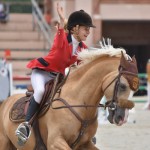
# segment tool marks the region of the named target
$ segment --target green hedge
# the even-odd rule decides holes
[[[6,2],[10,4],[10,13],[31,13],[32,11],[31,0],[3,0],[3,2]]]

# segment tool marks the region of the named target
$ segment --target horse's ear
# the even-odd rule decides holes
[[[135,54],[132,58],[132,62],[134,70],[134,73],[138,73],[137,62],[135,56]]]
[[[138,70],[135,56],[132,57],[132,60],[126,60],[125,55],[124,57],[123,52],[121,58],[120,63],[120,67],[122,67],[122,71],[126,71],[132,73],[136,74],[134,75],[136,76],[126,75],[128,74],[123,74],[123,76],[127,79],[131,89],[134,91],[136,91],[138,89],[139,85],[139,80],[137,74],[138,76]]]
[[[132,60],[136,65],[137,63],[135,56],[135,54],[132,58]]]
[[[124,68],[127,68],[128,66],[128,62],[125,57],[122,51],[121,50],[121,55],[120,66]]]
[[[122,51],[121,53],[121,57],[120,64],[124,69],[128,70],[130,67],[132,68],[136,67],[135,68],[137,67],[137,62],[134,54],[133,58],[132,56],[132,60],[126,60],[125,56],[124,55]]]

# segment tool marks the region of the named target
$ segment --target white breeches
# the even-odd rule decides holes
[[[39,103],[41,102],[43,95],[45,91],[45,84],[50,80],[54,79],[55,77],[55,75],[50,74],[50,72],[45,71],[37,69],[33,69],[31,76],[31,83],[33,87],[34,91],[34,94],[33,95],[36,102]]]

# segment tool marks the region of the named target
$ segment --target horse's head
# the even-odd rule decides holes
[[[134,103],[128,99],[132,94],[133,97],[133,92],[138,89],[139,83],[137,65],[135,57],[131,58],[127,55],[125,50],[120,48],[115,48],[111,45],[109,41],[108,42],[109,45],[101,44],[102,49],[93,48],[89,50],[84,50],[78,53],[78,58],[81,62],[77,69],[74,70],[67,81],[68,81],[65,88],[66,91],[73,94],[67,95],[67,99],[74,101],[74,98],[78,100],[80,104],[84,104],[83,107],[89,107],[86,112],[86,116],[90,116],[91,118],[96,114],[97,110],[97,106],[99,102],[103,95],[105,95],[108,101],[105,106],[109,108],[109,113],[108,120],[112,123],[119,125],[121,125],[127,121],[128,110],[134,108]],[[103,107],[105,105],[99,105]],[[91,108],[90,106],[94,106]]]
[[[109,112],[108,119],[110,123],[114,123],[117,125],[121,125],[124,123],[126,123],[128,116],[128,111],[134,107],[134,103],[128,99],[133,95],[133,92],[137,90],[138,90],[139,84],[138,74],[137,65],[135,57],[126,59],[122,52],[122,56],[120,61],[120,65],[117,72],[112,72],[109,74],[108,74],[103,83],[103,90],[107,100],[106,105],[108,108]]]

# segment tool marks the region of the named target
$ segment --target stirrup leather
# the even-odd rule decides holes
[[[15,133],[18,138],[18,143],[21,147],[22,146],[26,143],[29,138],[31,134],[31,125],[28,124],[28,122],[24,122],[20,124],[15,132]],[[29,129],[29,133],[28,134],[27,127]]]

